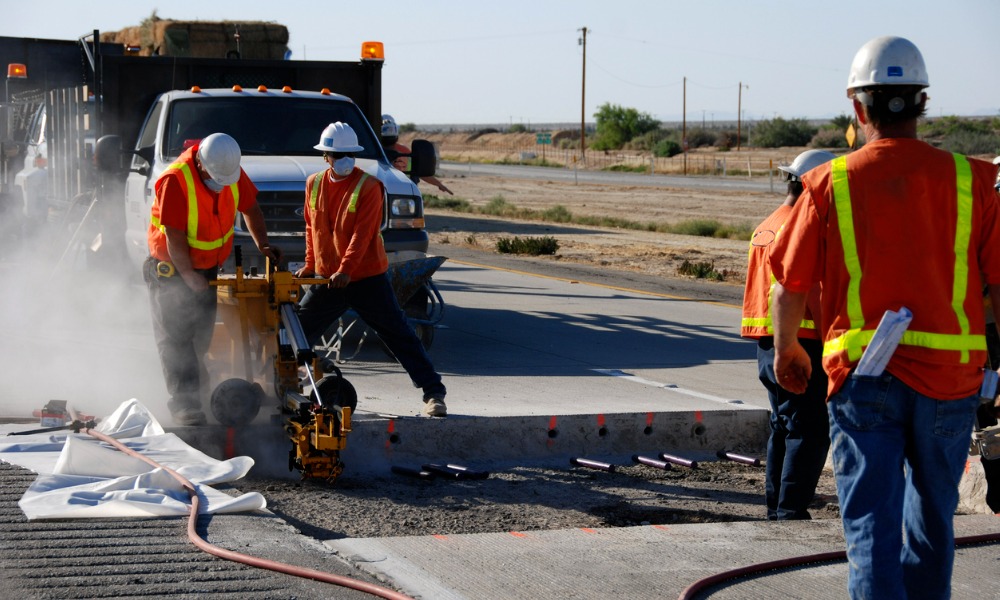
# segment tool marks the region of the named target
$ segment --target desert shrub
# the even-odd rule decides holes
[[[511,133],[526,133],[528,130],[524,124],[518,123],[519,124],[514,124],[509,127],[508,132]]]
[[[982,119],[972,119],[950,116],[922,121],[918,126],[918,132],[921,138],[934,145],[948,151],[974,155],[981,154],[1000,154],[1000,118]]]
[[[600,169],[603,171],[618,172],[641,173],[645,173],[649,171],[649,167],[645,165],[636,165],[616,164]]]
[[[699,128],[692,128],[687,130],[687,137],[689,148],[710,147],[716,144],[717,137],[716,132],[706,129],[698,127]]]
[[[460,198],[456,198],[450,197],[444,198],[429,194],[423,197],[425,208],[437,208],[461,212],[471,212],[471,206],[467,200]]]
[[[656,128],[633,138],[624,147],[625,149],[642,152],[652,152],[657,144],[662,140],[675,138],[675,131],[660,128]]]
[[[663,139],[655,144],[652,149],[653,154],[658,157],[671,157],[681,153],[682,152],[682,148],[680,144],[672,139]]]
[[[853,121],[853,117],[847,114],[842,114],[833,118],[829,123],[822,126],[821,129],[835,129],[844,132]]]
[[[725,278],[724,274],[716,270],[714,262],[702,262],[694,263],[685,259],[682,264],[678,267],[678,273],[685,276],[689,276],[701,279],[707,279],[721,281]]]
[[[400,134],[415,132],[417,131],[417,127],[414,123],[410,122],[411,123],[405,123],[400,126],[399,129]]]
[[[727,239],[749,240],[754,230],[753,224],[749,222],[744,222],[734,225],[727,225],[713,219],[692,219],[677,223],[657,226],[655,230],[674,234]]]
[[[516,211],[516,207],[507,203],[503,196],[497,195],[490,199],[486,206],[482,208],[479,212],[489,215],[500,216],[509,215],[512,211]]]
[[[573,221],[573,214],[565,207],[561,205],[557,205],[542,211],[542,220],[551,222],[566,223]]]
[[[508,254],[547,255],[553,255],[559,248],[558,242],[550,236],[546,236],[539,238],[533,238],[529,237],[523,238],[516,236],[512,238],[500,237],[496,243],[496,248],[499,253]]]
[[[737,134],[736,130],[720,130],[716,132],[714,144],[718,150],[727,151],[731,149],[736,144]]]
[[[603,103],[594,115],[596,120],[596,133],[590,147],[596,150],[605,150],[618,149],[636,137],[659,128],[660,123],[647,113],[641,113],[637,109],[623,107],[609,103]]]
[[[757,123],[753,128],[753,142],[755,146],[769,148],[792,146],[806,146],[817,132],[817,128],[812,126],[804,119],[785,120],[779,116],[772,120],[764,120]]]
[[[808,145],[812,148],[848,148],[847,141],[845,135],[845,131],[837,129],[827,128],[819,130],[810,141]]]

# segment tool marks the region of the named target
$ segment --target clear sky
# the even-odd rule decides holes
[[[160,3],[147,0],[21,0],[7,3],[0,35],[73,40],[95,29],[110,31],[138,24],[155,10],[160,18],[180,20],[257,20],[281,23],[289,28],[292,59],[355,60],[363,40],[384,41],[383,108],[403,123],[431,124],[580,123],[583,59],[580,28],[587,27],[585,112],[588,123],[603,102],[633,108],[664,121],[681,120],[686,76],[687,121],[734,120],[741,105],[744,119],[833,117],[851,111],[844,92],[850,62],[859,47],[873,37],[890,34],[910,38],[923,52],[931,82],[928,115],[1000,115],[1000,0],[684,0],[497,0],[386,0],[382,2],[222,0],[175,0]]]

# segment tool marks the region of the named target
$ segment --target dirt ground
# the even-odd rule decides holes
[[[507,219],[479,216],[472,220],[466,215],[439,209],[429,209],[427,219],[432,243],[456,245],[485,252],[495,252],[497,238],[552,236],[560,246],[552,260],[575,262],[612,269],[627,270],[665,277],[684,277],[677,271],[684,262],[712,264],[728,284],[742,286],[745,280],[748,241],[662,233],[625,229],[586,227],[536,221],[521,223]],[[460,176],[443,179],[456,198],[466,199],[472,206],[482,207],[498,196],[519,209],[542,211],[558,205],[564,207],[574,216],[615,217],[641,223],[672,224],[694,220],[715,220],[726,225],[743,225],[751,230],[781,203],[783,194],[658,188],[503,179],[483,176]],[[442,193],[424,183],[425,193]]]
[[[248,479],[239,482],[239,490],[261,492],[268,501],[268,508],[310,537],[322,540],[346,538],[522,531],[758,520],[764,519],[764,467],[725,461],[700,462],[695,470],[679,466],[666,471],[638,464],[620,465],[614,473],[568,465],[565,469],[522,467],[491,473],[489,479],[460,481],[438,478],[426,480],[399,475],[382,478],[367,477],[362,474],[345,474],[331,486],[321,482]],[[825,474],[810,511],[814,519],[840,518],[832,475]]]
[[[619,465],[613,473],[571,466],[563,468],[522,467],[495,472],[486,480],[460,481],[439,478],[424,480],[398,475],[378,478],[348,472],[330,486],[323,483],[256,479],[241,481],[239,489],[260,491],[268,500],[269,508],[306,534],[319,539],[519,531],[570,528],[756,520],[764,518],[764,467],[725,461],[710,461],[691,469],[680,466],[664,471],[638,464]],[[631,270],[667,278],[681,277],[676,270],[684,260],[713,262],[727,280],[710,285],[743,286],[747,242],[601,228],[590,228],[466,215],[431,209],[427,217],[432,243],[438,247],[457,246],[484,253],[494,253],[497,237],[552,235],[559,242],[559,252],[548,260],[593,265],[612,270]],[[498,195],[519,208],[542,210],[560,204],[576,215],[623,216],[636,221],[675,222],[694,218],[717,219],[725,223],[762,220],[781,201],[778,195],[555,183],[476,177],[444,178],[456,196],[482,206]],[[832,472],[823,474],[812,510],[813,518],[839,518]],[[423,183],[424,192],[437,191]]]

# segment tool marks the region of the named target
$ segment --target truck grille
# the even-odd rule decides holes
[[[258,192],[257,201],[263,213],[268,233],[277,235],[286,234],[304,235],[305,225],[303,213],[304,205],[304,191],[292,191]]]

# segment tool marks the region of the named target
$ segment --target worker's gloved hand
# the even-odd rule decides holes
[[[258,248],[262,255],[271,259],[273,265],[278,266],[282,257],[282,252],[280,248],[272,246],[269,244],[263,244]]]
[[[194,271],[189,271],[184,273],[179,273],[179,274],[190,289],[195,292],[200,292],[205,291],[210,288],[207,279],[199,273]]]
[[[349,274],[341,272],[337,272],[332,275],[329,280],[328,286],[332,288],[344,288],[349,284],[351,279]]]

